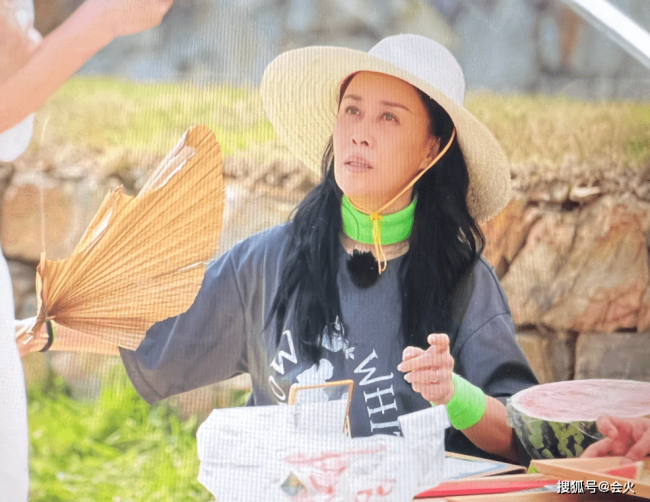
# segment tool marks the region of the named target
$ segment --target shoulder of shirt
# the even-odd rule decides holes
[[[494,295],[498,295],[502,308],[497,310],[501,311],[494,314],[506,314],[511,315],[511,313],[506,295],[496,274],[494,267],[489,263],[485,257],[481,256],[474,266],[474,272],[475,281],[474,290],[472,296],[473,301],[477,300],[482,297],[483,301],[490,300],[496,308]]]
[[[482,254],[475,264],[475,273],[480,276],[485,280],[492,282],[500,286],[500,283],[494,268]]]
[[[275,259],[286,253],[291,240],[291,223],[288,222],[283,224],[263,230],[233,245],[231,249],[227,250],[223,254],[217,261],[226,258],[232,260],[236,267],[248,262],[255,262],[261,259]]]
[[[476,333],[482,332],[483,328],[496,318],[504,316],[510,318],[511,314],[507,299],[493,268],[485,258],[481,257],[475,264],[473,270],[474,282],[472,292],[463,316],[462,323],[453,343],[453,356],[458,357],[463,348]]]

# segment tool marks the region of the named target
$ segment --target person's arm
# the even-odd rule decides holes
[[[119,347],[118,351],[128,375],[139,394],[150,404],[173,395],[224,380],[248,371],[248,335],[254,332],[256,340],[263,331],[264,313],[271,300],[265,288],[265,276],[259,275],[264,266],[266,243],[259,250],[255,245],[259,240],[248,238],[207,266],[202,285],[192,305],[183,314],[156,322],[150,327],[136,351]],[[57,330],[51,350],[87,351],[114,354],[115,348],[92,337],[83,335],[57,324]],[[38,351],[44,346],[46,336],[41,329],[35,341],[28,342],[31,351]],[[268,259],[276,268],[273,272],[267,271],[268,275],[276,277],[280,261]],[[16,342],[21,352],[21,338],[17,336]]]
[[[449,350],[449,337],[444,334],[432,334],[427,338],[431,346],[425,352],[422,348],[408,347],[404,350],[402,362],[397,369],[406,373],[405,379],[412,384],[414,390],[419,393],[427,400],[433,404],[440,405],[448,405],[457,392],[453,374],[454,361]],[[485,451],[513,461],[517,461],[517,454],[514,442],[513,430],[508,424],[506,408],[501,402],[492,397],[483,395],[481,390],[478,399],[484,399],[484,410],[478,421],[469,427],[461,429],[467,438],[478,447]]]
[[[22,67],[0,84],[0,132],[10,129],[36,110],[71,76],[93,55],[118,36],[136,33],[159,24],[174,0],[87,0],[60,26],[47,36],[43,40]]]
[[[109,355],[119,355],[119,348],[115,345],[92,336],[87,335],[58,324],[54,323],[53,324],[56,335],[48,350],[78,352],[85,352]],[[27,334],[34,322],[35,318],[23,320],[16,321],[16,342],[21,358],[32,352],[37,352],[42,350],[46,345],[49,340],[45,325],[36,333]]]
[[[605,438],[589,446],[582,455],[582,458],[588,458],[608,456],[623,456],[621,463],[629,463],[641,460],[650,454],[650,418],[645,417],[633,418],[626,418],[604,415],[598,419],[597,424],[598,428]]]
[[[24,65],[37,45],[40,38],[35,30],[26,31],[18,22],[13,2],[8,3],[4,0],[0,0],[0,33],[3,33],[0,37],[0,83],[4,82],[5,80]]]
[[[486,396],[486,409],[482,418],[474,425],[466,429],[462,430],[463,434],[478,447],[487,452],[492,453],[516,463],[519,461],[517,452],[515,446],[515,438],[513,428],[509,426],[506,408],[500,401],[490,396]]]
[[[514,431],[508,424],[505,400],[519,391],[538,383],[515,339],[515,331],[505,295],[492,268],[481,259],[473,270],[471,281],[464,283],[470,287],[454,300],[464,308],[454,307],[459,328],[452,328],[452,343],[450,349],[447,335],[436,335],[443,340],[432,340],[447,363],[437,363],[432,355],[431,365],[446,364],[445,374],[440,381],[459,382],[462,388],[451,407],[457,419],[451,421],[455,429],[447,434],[447,446],[453,451],[480,456],[482,451],[524,464],[530,460]],[[451,388],[440,390],[433,401],[447,403],[452,399]],[[420,353],[421,349],[406,348],[404,359]],[[438,377],[432,372],[430,382]],[[462,299],[466,294],[470,295],[467,301]],[[435,351],[429,346],[428,353]],[[458,375],[454,378],[452,370]]]

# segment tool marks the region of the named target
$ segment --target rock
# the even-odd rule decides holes
[[[226,186],[226,205],[224,215],[224,225],[220,240],[219,254],[228,250],[237,242],[267,228],[286,222],[303,194],[297,193],[287,193],[283,199],[259,189],[253,189],[243,184],[232,182]]]
[[[14,261],[9,261],[8,266],[12,282],[15,307],[15,315],[17,319],[22,319],[35,316],[38,311],[26,311],[24,302],[28,301],[28,297],[35,294],[35,285],[36,269],[34,265],[30,265]]]
[[[641,300],[641,304],[636,325],[637,331],[643,332],[647,331],[650,326],[650,285],[649,284]]]
[[[593,186],[572,186],[569,195],[569,200],[570,200],[581,205],[585,205],[590,203],[594,201],[602,192],[601,187]]]
[[[650,185],[646,182],[642,184],[633,188],[633,192],[636,196],[638,199],[646,201],[650,201]]]
[[[576,350],[576,364],[575,379],[598,378],[629,379],[640,381],[650,381],[650,337],[650,333],[586,333],[578,336]]]
[[[10,182],[14,172],[14,168],[12,163],[4,163],[0,161],[0,194],[4,193]]]
[[[529,193],[529,200],[535,204],[546,203],[550,201],[550,196],[546,190],[537,186],[536,188]]]
[[[393,0],[382,2],[362,0],[185,0],[173,5],[160,26],[137,34],[118,38],[92,58],[80,71],[87,74],[110,74],[141,81],[189,79],[196,82],[259,83],[266,65],[280,53],[293,48],[317,45],[332,45],[367,50],[384,37],[398,33],[416,33],[435,39],[454,51],[464,71],[468,89],[488,88],[500,92],[559,92],[594,98],[648,98],[647,69],[603,34],[557,2],[508,0]],[[58,25],[80,4],[81,0],[35,0],[36,26],[44,35]],[[615,5],[646,29],[650,26],[650,11],[643,0],[611,0]]]
[[[524,244],[530,228],[539,216],[537,209],[526,210],[523,197],[516,195],[501,213],[491,220],[485,223],[481,227],[486,239],[486,246],[483,253],[489,262],[495,267],[498,277],[502,277]]]
[[[16,319],[25,319],[30,317],[34,317],[38,311],[38,300],[35,292],[31,292],[24,296],[22,300],[21,304],[16,303]],[[34,270],[34,278],[36,274]]]
[[[570,186],[567,182],[560,180],[555,180],[550,184],[549,191],[549,202],[553,204],[558,204],[560,205],[566,201],[569,196]]]
[[[301,162],[283,145],[276,140],[262,145],[254,145],[243,151],[229,156],[224,159],[223,167],[225,175],[236,179],[247,178],[246,183],[250,189],[260,185],[266,185],[284,189],[288,192],[297,191],[303,194],[320,181],[320,176],[308,168]]]
[[[564,212],[548,212],[540,214],[540,218],[532,226],[528,234],[525,245],[514,259],[508,271],[501,281],[508,298],[515,325],[539,325],[542,317],[554,303],[554,297],[550,287],[562,267],[566,255],[571,248],[574,237],[577,214]]]
[[[83,181],[67,180],[57,180],[50,176],[34,172],[18,172],[13,177],[10,185],[5,192],[2,203],[0,238],[4,252],[8,257],[24,261],[39,262],[40,254],[44,249],[49,259],[58,259],[68,256],[74,248],[101,202],[104,193],[93,176],[85,177]],[[41,213],[41,202],[44,209]]]
[[[553,332],[543,333],[533,329],[518,332],[516,337],[535,375],[540,383],[547,383],[568,380],[572,376],[575,347],[574,340],[567,333],[559,332]]]
[[[500,0],[487,2],[473,2],[471,7],[466,1],[464,7],[453,21],[452,27],[462,43],[457,52],[460,64],[464,71],[467,87],[475,87],[499,88],[503,90],[528,89],[534,86],[537,71],[535,58],[536,42],[532,35],[538,16],[530,2],[522,2],[514,0]],[[507,59],[502,58],[507,53]]]
[[[639,323],[650,323],[650,302],[647,242],[647,236],[650,229],[650,204],[639,201],[630,194],[617,197],[607,195],[580,211],[553,213],[546,213],[531,228],[525,246],[515,258],[502,283],[509,298],[515,323],[522,325],[544,325],[560,331],[570,330],[581,332],[596,330],[611,331],[621,328],[636,328]]]
[[[606,196],[582,211],[578,220],[575,238],[570,250],[549,289],[553,304],[541,318],[542,323],[557,329],[568,329],[580,332],[591,331],[611,331],[621,328],[636,328],[642,308],[642,301],[650,280],[648,268],[647,236],[650,229],[650,204],[638,201],[630,194],[620,197]]]

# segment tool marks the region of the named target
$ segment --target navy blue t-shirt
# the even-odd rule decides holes
[[[257,405],[286,404],[292,384],[310,385],[351,378],[355,382],[350,411],[350,424],[353,437],[380,433],[399,434],[398,416],[431,406],[420,394],[414,391],[396,368],[401,361],[403,346],[398,335],[401,319],[401,300],[398,284],[398,269],[403,256],[392,260],[373,286],[362,290],[352,282],[345,264],[348,255],[341,245],[338,282],[342,317],[333,326],[334,338],[324,337],[322,357],[317,365],[306,361],[299,352],[293,324],[293,312],[289,309],[279,346],[276,342],[276,324],[265,325],[286,260],[290,239],[290,223],[257,234],[239,243],[209,266],[202,286],[192,307],[185,314],[154,324],[136,352],[120,349],[128,373],[140,395],[151,403],[175,394],[224,380],[245,372],[250,373],[252,380],[251,402]],[[476,263],[455,334],[451,334],[451,353],[455,361],[455,371],[489,395],[504,400],[516,392],[537,383],[516,340],[507,300],[491,267],[483,259]],[[459,431],[449,431],[447,446],[449,450],[473,454],[481,454]]]

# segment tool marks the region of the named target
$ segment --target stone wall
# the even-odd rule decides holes
[[[543,381],[603,377],[650,380],[650,274],[649,270],[650,200],[650,171],[606,171],[598,173],[594,170],[593,174],[573,177],[569,181],[550,179],[528,184],[515,181],[516,196],[502,213],[484,227],[488,244],[484,255],[494,264],[508,298],[521,343],[538,377]]]
[[[486,88],[500,92],[526,92],[561,93],[584,98],[650,100],[650,71],[557,0],[305,0],[183,0],[175,3],[161,25],[153,30],[116,40],[87,63],[81,71],[88,74],[112,74],[136,80],[170,80],[187,79],[200,82],[258,83],[265,67],[274,57],[288,49],[313,45],[335,45],[367,50],[384,37],[399,33],[418,33],[437,40],[451,49],[463,67],[469,89]],[[68,15],[82,0],[35,0],[37,28],[46,33]],[[610,0],[645,29],[650,29],[650,11],[645,0]]]

